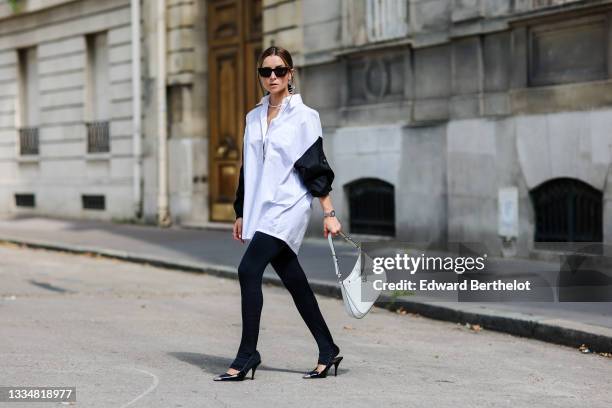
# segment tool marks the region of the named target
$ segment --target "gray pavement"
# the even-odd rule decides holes
[[[170,267],[180,267],[232,277],[236,277],[236,270],[246,246],[232,239],[230,229],[191,229],[174,227],[166,229],[149,226],[85,220],[73,220],[24,216],[0,219],[0,241],[26,243],[51,248],[79,251],[88,251]],[[581,302],[443,302],[428,298],[404,297],[397,299],[396,306],[403,306],[407,311],[421,314],[428,317],[466,323],[477,323],[487,328],[577,347],[584,342],[597,351],[612,352],[612,303],[595,302],[589,303]],[[314,288],[318,293],[339,296],[326,239],[307,238],[300,251],[299,258]],[[560,266],[552,262],[527,260],[500,261],[505,263],[505,269],[520,271],[528,269],[554,270]],[[354,258],[354,250],[339,239],[336,242],[342,270],[348,271]],[[264,276],[267,281],[279,283],[278,278],[272,268],[268,267]]]
[[[582,354],[576,349],[485,330],[471,330],[462,325],[428,319],[409,314],[404,315],[376,308],[363,320],[349,319],[340,300],[318,295],[319,304],[344,358],[337,377],[315,380],[302,380],[301,373],[315,367],[316,345],[284,288],[264,284],[264,303],[258,347],[263,359],[254,379],[238,383],[217,383],[211,377],[225,370],[233,358],[240,339],[239,285],[237,281],[103,258],[29,249],[7,244],[0,246],[0,315],[3,336],[0,351],[0,381],[1,385],[77,386],[77,406],[92,408],[127,407],[265,407],[269,406],[396,407],[583,407],[612,407],[609,380],[612,374],[612,360],[595,354]],[[43,407],[64,405],[39,403],[4,404],[0,406]]]

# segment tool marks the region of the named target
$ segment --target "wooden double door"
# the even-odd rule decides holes
[[[256,68],[257,59],[262,50],[262,13],[261,0],[208,0],[207,17],[209,54],[208,62],[209,122],[209,204],[211,221],[233,221],[235,217],[233,207],[242,157],[242,147],[246,113],[264,96],[257,81]]]

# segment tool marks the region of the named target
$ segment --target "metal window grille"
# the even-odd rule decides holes
[[[372,42],[405,37],[408,33],[408,2],[395,0],[366,0],[366,29],[368,40]]]
[[[585,183],[575,179],[565,178],[558,178],[544,183],[530,192],[535,211],[536,223],[535,241],[540,242],[601,242],[603,234],[602,214],[603,193]]]
[[[15,199],[15,205],[18,207],[35,207],[35,198],[34,194],[16,194],[14,195]]]
[[[37,127],[25,127],[19,129],[20,155],[39,155],[39,133]]]
[[[362,179],[351,183],[348,187],[348,191],[350,211],[350,224],[351,232],[367,234],[395,236],[395,220],[394,189],[393,185],[378,179]]]
[[[105,195],[82,195],[82,205],[83,209],[101,210],[105,210]]]
[[[102,153],[110,151],[109,132],[109,121],[94,121],[86,124],[87,128],[87,153]]]

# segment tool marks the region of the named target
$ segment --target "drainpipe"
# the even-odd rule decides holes
[[[158,107],[157,111],[158,121],[158,197],[157,201],[158,213],[158,224],[161,226],[169,226],[171,222],[169,211],[168,176],[167,129],[166,73],[166,4],[165,0],[157,0],[158,11],[157,32],[158,55],[157,94]]]
[[[133,166],[133,210],[134,216],[138,219],[142,217],[143,208],[142,193],[142,169],[141,110],[141,60],[140,37],[141,33],[140,26],[141,13],[140,6],[140,0],[131,0],[131,23],[132,61],[132,101],[133,111],[132,134]]]

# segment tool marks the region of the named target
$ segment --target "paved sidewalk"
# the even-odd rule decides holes
[[[232,239],[230,230],[208,229],[191,229],[174,227],[167,229],[147,226],[95,221],[58,219],[36,217],[0,218],[0,241],[20,243],[36,246],[78,252],[94,252],[113,257],[163,266],[209,273],[233,278],[237,277],[236,270],[246,246]],[[486,328],[576,347],[584,343],[596,351],[612,352],[612,303],[553,303],[539,302],[475,303],[439,302],[411,297],[397,298],[394,307],[403,307],[406,311],[437,319],[481,325]],[[326,239],[307,238],[300,251],[299,258],[315,291],[321,294],[340,296]],[[354,252],[352,248],[338,240],[337,249],[343,272],[350,268]],[[514,268],[527,268],[538,262],[538,267],[559,268],[554,263],[520,260],[514,262]],[[264,275],[265,281],[282,285],[270,265]]]

